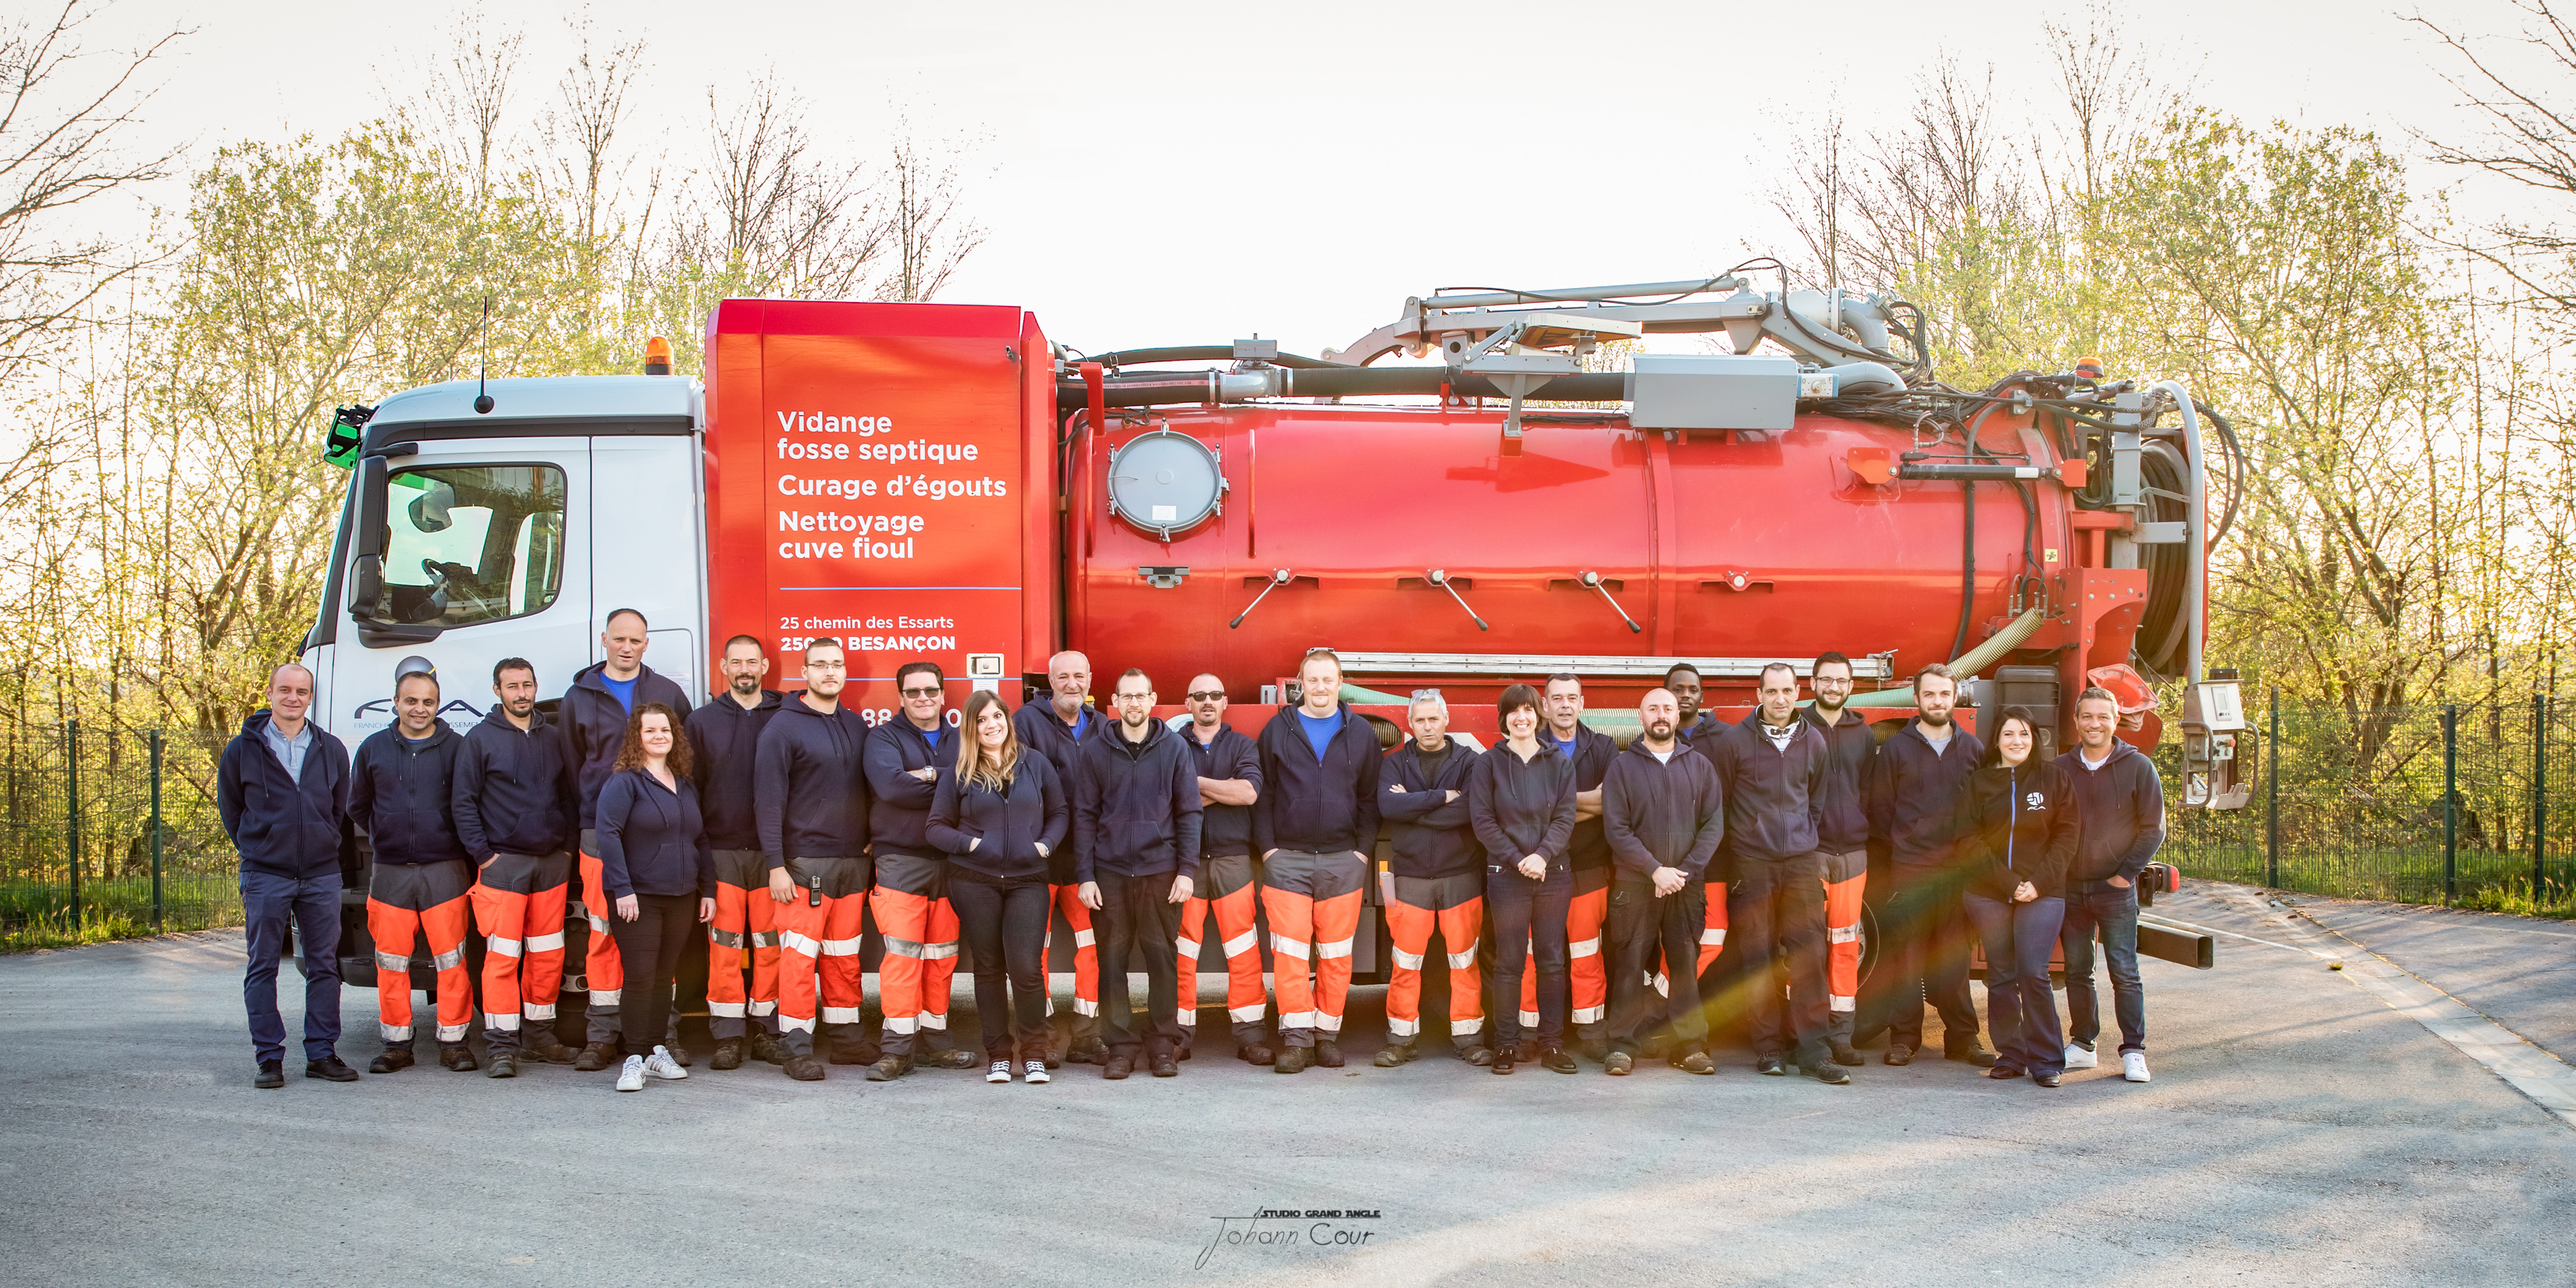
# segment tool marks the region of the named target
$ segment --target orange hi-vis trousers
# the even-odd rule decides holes
[[[1573,872],[1574,891],[1568,906],[1568,982],[1571,995],[1568,1022],[1582,1038],[1598,1038],[1608,1013],[1608,978],[1603,933],[1607,921],[1611,868],[1580,868]],[[1540,1021],[1536,995],[1538,973],[1534,956],[1526,951],[1518,1008],[1521,1029],[1533,1031]]]
[[[1281,1041],[1289,1048],[1312,1047],[1317,1040],[1339,1040],[1352,973],[1352,954],[1369,863],[1359,851],[1320,853],[1280,848],[1265,861],[1260,896],[1269,923]]]
[[[1422,978],[1432,932],[1439,931],[1449,970],[1449,1014],[1451,1043],[1462,1049],[1477,1045],[1483,1018],[1476,958],[1483,917],[1484,873],[1473,871],[1442,878],[1393,877],[1393,896],[1384,909],[1392,940],[1393,967],[1386,1002],[1389,1039],[1410,1044],[1420,1035]]]
[[[885,949],[878,968],[883,1027],[880,1049],[885,1056],[909,1057],[916,1050],[916,1035],[923,1049],[944,1051],[960,931],[958,916],[946,896],[946,859],[888,851],[875,856],[875,887],[869,901]]]
[[[1828,946],[1829,1034],[1848,1043],[1855,1022],[1861,951],[1860,936],[1867,872],[1866,849],[1841,852],[1822,850],[1825,861],[1824,884]]]
[[[1720,880],[1704,881],[1704,892],[1707,903],[1699,945],[1695,976],[1703,978],[1722,952],[1727,933],[1727,882]]]
[[[1254,862],[1248,855],[1203,856],[1193,897],[1184,902],[1177,940],[1179,1017],[1185,1047],[1193,1041],[1197,1016],[1197,978],[1208,918],[1212,911],[1228,975],[1226,1007],[1237,1047],[1261,1043],[1267,1003],[1257,937],[1257,884]]]
[[[414,1034],[409,965],[416,933],[424,937],[436,976],[437,1040],[444,1045],[464,1042],[473,1016],[473,999],[465,962],[464,942],[470,931],[469,892],[473,885],[472,867],[462,858],[417,865],[375,865],[367,904],[369,932],[375,946],[381,1034],[388,1048],[409,1048]]]
[[[514,1051],[520,1048],[522,1021],[551,1025],[556,1017],[556,997],[563,976],[564,924],[572,862],[570,854],[526,855],[502,852],[484,864],[469,895],[477,925],[488,941],[483,976],[486,1040],[494,1051]]]
[[[774,904],[780,942],[779,1017],[782,1044],[791,1055],[812,1055],[818,1023],[818,976],[820,1025],[857,1027],[863,999],[860,945],[873,867],[868,856],[789,857],[785,866],[795,890],[788,903]]]
[[[587,987],[586,1037],[589,1042],[621,1043],[622,1037],[622,995],[625,985],[622,958],[611,928],[612,902],[604,890],[604,863],[597,855],[596,833],[586,828],[581,834],[581,846],[578,856],[583,908],[589,925],[584,966]]]
[[[1070,927],[1075,947],[1073,967],[1074,987],[1072,1033],[1076,1042],[1096,1035],[1098,1028],[1100,986],[1096,934],[1092,921],[1092,912],[1079,898],[1079,883],[1049,884],[1049,898]],[[1041,971],[1052,971],[1052,964],[1048,962],[1053,937],[1050,931],[1048,945],[1041,950]],[[1054,1014],[1051,992],[1046,1007],[1047,1014]]]
[[[757,850],[715,850],[716,912],[708,927],[710,954],[707,992],[712,1036],[719,1040],[745,1038],[749,1023],[756,1022],[774,1034],[777,1026],[780,950],[775,918],[780,907],[768,893],[764,856]],[[748,996],[743,975],[747,964],[751,974]]]

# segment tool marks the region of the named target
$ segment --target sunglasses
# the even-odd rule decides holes
[[[922,698],[939,696],[942,691],[940,687],[933,686],[906,688],[899,690],[901,696],[908,698]]]
[[[1186,694],[1188,700],[1194,702],[1216,702],[1226,700],[1227,694],[1221,690],[1214,691],[1192,691]]]

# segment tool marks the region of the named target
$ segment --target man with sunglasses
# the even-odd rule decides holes
[[[951,1070],[978,1067],[981,1057],[950,1044],[947,1021],[959,938],[959,921],[947,897],[947,855],[927,839],[928,819],[941,772],[953,772],[960,739],[945,721],[943,671],[934,661],[907,662],[896,670],[901,715],[870,728],[862,755],[872,800],[869,827],[874,846],[875,886],[868,899],[885,949],[878,969],[883,1020],[878,1059],[866,1072],[869,1081],[893,1081],[914,1068],[916,1047],[922,1051],[920,1063]]]
[[[1193,678],[1186,696],[1190,720],[1181,743],[1194,761],[1202,810],[1200,876],[1183,908],[1177,934],[1180,1058],[1188,1059],[1195,1034],[1198,966],[1211,913],[1228,975],[1226,1007],[1239,1058],[1255,1064],[1270,1064],[1275,1057],[1263,1025],[1267,1008],[1261,959],[1256,934],[1257,863],[1252,856],[1251,814],[1264,782],[1254,741],[1225,724],[1228,696],[1217,676],[1205,672]]]

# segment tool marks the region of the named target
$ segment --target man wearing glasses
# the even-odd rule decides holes
[[[1270,1064],[1275,1057],[1263,1029],[1267,1005],[1255,928],[1257,867],[1252,857],[1251,814],[1263,783],[1258,752],[1252,740],[1224,723],[1229,701],[1219,678],[1204,672],[1192,679],[1186,696],[1190,722],[1181,743],[1194,760],[1202,811],[1200,872],[1190,897],[1183,905],[1177,936],[1177,991],[1181,1029],[1180,1058],[1188,1059],[1195,1034],[1198,966],[1208,917],[1213,912],[1228,974],[1226,1007],[1239,1058],[1255,1064]]]
[[[1829,1058],[1845,1066],[1859,1066],[1864,1060],[1852,1047],[1860,960],[1859,933],[1866,881],[1869,822],[1861,790],[1865,771],[1877,749],[1876,739],[1863,717],[1845,707],[1854,689],[1852,662],[1844,654],[1828,651],[1817,658],[1810,673],[1814,700],[1805,717],[1823,734],[1829,752],[1816,802],[1818,813],[1818,848],[1823,857],[1828,954]]]
[[[916,1047],[924,1052],[921,1064],[958,1070],[980,1065],[978,1054],[954,1048],[948,1038],[948,1012],[960,925],[946,894],[947,855],[926,839],[928,818],[941,772],[953,772],[960,737],[944,721],[944,672],[935,662],[917,661],[899,666],[896,677],[902,713],[871,728],[862,754],[872,799],[870,818],[876,885],[868,900],[885,948],[879,968],[883,1028],[879,1058],[867,1071],[869,1081],[890,1081],[912,1070]]]

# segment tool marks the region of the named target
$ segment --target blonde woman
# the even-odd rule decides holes
[[[1061,845],[1070,824],[1065,794],[1047,757],[1029,753],[1019,741],[1009,714],[995,693],[980,691],[968,696],[961,723],[970,735],[953,768],[940,774],[925,834],[950,856],[949,895],[959,917],[962,936],[973,956],[976,1005],[989,1064],[988,1083],[1009,1083],[1015,1054],[1027,1083],[1049,1081],[1043,1057],[1050,1039],[1045,1014],[1047,983],[1042,955],[1050,923],[1049,858]]]

